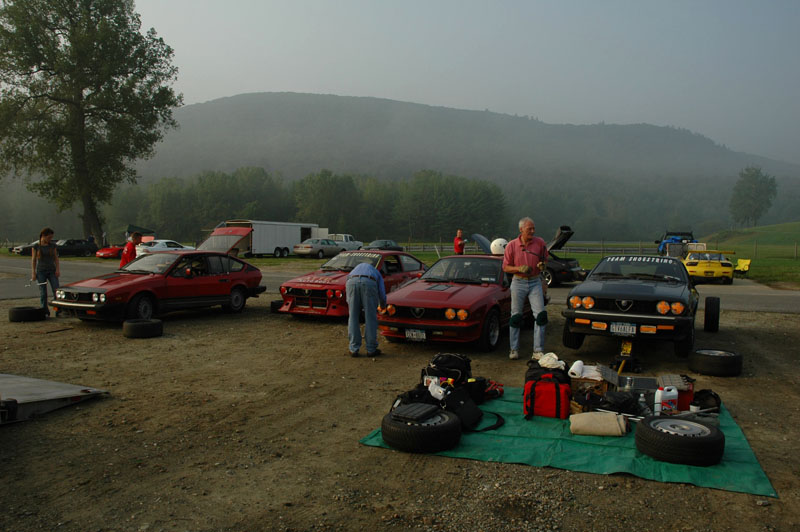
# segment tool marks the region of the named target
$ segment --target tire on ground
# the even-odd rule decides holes
[[[495,349],[499,343],[499,339],[501,334],[500,319],[499,311],[496,308],[492,308],[485,318],[480,340],[481,346],[485,351],[491,351]]]
[[[704,331],[711,332],[717,332],[719,329],[720,303],[720,297],[712,297],[708,296],[705,300],[704,327]]]
[[[159,319],[130,319],[123,322],[123,335],[128,338],[149,338],[161,336],[163,333],[163,322]]]
[[[709,466],[719,463],[723,455],[725,442],[724,435],[718,427],[711,426],[681,418],[671,418],[667,416],[649,416],[637,423],[635,433],[635,441],[637,449],[641,452],[659,461],[696,466]]]
[[[705,375],[726,377],[733,376],[737,376],[741,374],[743,365],[743,356],[734,352],[711,349],[699,349],[690,355],[688,362],[689,369],[697,373]]]
[[[383,441],[391,447],[405,452],[424,453],[431,453],[451,449],[459,443],[461,435],[461,422],[457,415],[451,412],[441,410],[424,421],[417,423],[407,423],[393,419],[391,413],[383,417],[381,428]]]
[[[9,309],[9,322],[15,322],[41,321],[45,319],[47,311],[43,307],[23,306],[18,307],[13,307]]]

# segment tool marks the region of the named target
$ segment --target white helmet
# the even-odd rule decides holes
[[[505,238],[497,238],[491,242],[490,248],[493,255],[503,255],[506,245],[507,247],[508,242]]]

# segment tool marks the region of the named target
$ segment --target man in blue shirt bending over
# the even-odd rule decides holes
[[[360,314],[363,308],[365,317],[365,340],[367,352],[367,356],[376,356],[382,354],[378,348],[377,333],[377,316],[378,306],[386,306],[386,295],[383,275],[369,263],[360,263],[347,275],[346,288],[346,298],[349,308],[348,330],[350,355],[354,357],[359,356],[359,350],[362,342],[362,338],[359,323]]]

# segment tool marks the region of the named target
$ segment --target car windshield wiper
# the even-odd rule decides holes
[[[629,276],[636,279],[657,280],[661,281],[664,280],[672,282],[677,282],[681,280],[676,277],[668,275],[661,274],[639,273],[634,273]]]
[[[432,276],[428,277],[421,277],[421,280],[429,282],[449,282],[452,280],[439,277],[435,277]]]
[[[482,281],[472,278],[455,278],[450,281],[457,283],[478,284],[482,284]]]
[[[598,272],[593,275],[593,277],[612,278],[620,279],[625,277],[627,276],[620,273],[606,272]]]
[[[148,270],[134,269],[127,269],[123,270],[117,270],[121,272],[122,272],[138,274],[151,274],[155,272],[153,272]]]

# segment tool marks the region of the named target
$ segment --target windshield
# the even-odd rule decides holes
[[[335,270],[350,271],[356,266],[361,263],[367,263],[377,267],[377,265],[380,260],[381,255],[374,253],[341,253],[322,265],[321,270]]]
[[[604,258],[590,273],[589,278],[596,280],[615,278],[623,278],[653,280],[680,281],[687,282],[685,269],[679,261],[669,257],[631,256],[610,256]]]
[[[147,254],[139,257],[122,267],[120,271],[124,271],[132,273],[150,273],[161,274],[165,273],[180,256],[180,255],[168,253],[159,253],[157,254]]]
[[[491,283],[500,282],[502,261],[491,258],[459,257],[447,257],[438,261],[421,276],[421,280],[434,282]]]
[[[697,260],[720,261],[724,261],[727,259],[720,253],[690,253],[688,259],[689,260]]]

